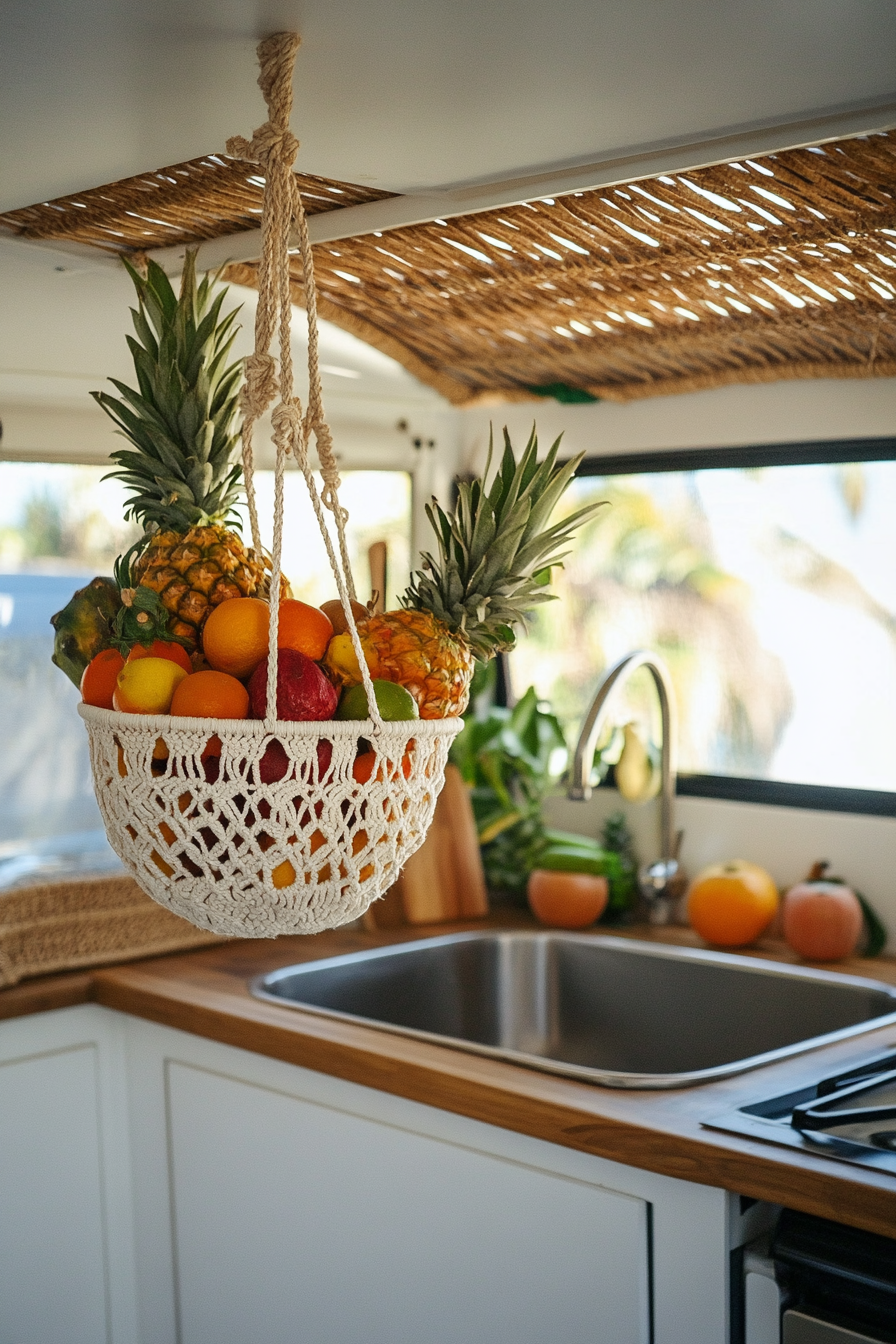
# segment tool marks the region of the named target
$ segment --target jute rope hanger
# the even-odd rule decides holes
[[[259,298],[256,313],[254,353],[245,359],[245,383],[241,394],[243,465],[253,544],[261,552],[254,478],[253,434],[256,423],[279,394],[279,402],[272,414],[275,460],[274,536],[272,552],[267,703],[267,723],[276,723],[277,654],[282,547],[284,476],[287,456],[292,453],[302,471],[325,544],[365,688],[375,733],[383,726],[350,603],[356,597],[345,532],[348,514],[337,498],[340,481],[331,432],[324,415],[319,359],[319,343],[314,266],[305,213],[292,168],[300,143],[289,128],[295,59],[301,40],[298,34],[285,32],[267,37],[257,48],[260,71],[258,82],[268,107],[269,119],[253,133],[251,141],[237,135],[227,140],[227,154],[256,161],[264,168],[265,184],[261,225],[262,251],[258,269]],[[307,312],[309,393],[305,414],[293,389],[289,244],[293,226],[299,239]],[[313,432],[324,485],[318,493],[307,450]],[[322,509],[333,513],[340,554],[337,560]],[[276,330],[279,337],[279,369],[269,350]]]
[[[451,742],[463,726],[460,718],[382,722],[352,611],[352,585],[337,467],[322,407],[313,266],[303,211],[291,168],[298,144],[289,129],[292,65],[299,42],[294,34],[279,34],[260,45],[261,86],[269,105],[270,118],[238,152],[255,154],[266,175],[263,217],[264,277],[260,292],[254,352],[245,363],[243,451],[254,543],[260,543],[253,479],[252,433],[257,420],[272,403],[276,466],[266,711],[264,720],[216,720],[127,714],[80,705],[87,726],[96,794],[110,842],[149,896],[203,928],[240,937],[319,932],[357,917],[391,885],[404,862],[421,845],[431,822]],[[278,638],[285,464],[294,453],[307,485],[339,593],[367,697],[369,719],[362,721],[279,721],[277,717]],[[292,226],[299,237],[308,306],[309,399],[305,412],[294,394],[290,336],[289,240]],[[325,485],[318,491],[307,449],[314,433]],[[373,765],[363,780],[356,774],[357,760],[373,746]],[[220,751],[213,771],[206,759],[212,733]],[[332,512],[339,545],[330,537],[325,511]],[[276,333],[279,361],[269,351]]]

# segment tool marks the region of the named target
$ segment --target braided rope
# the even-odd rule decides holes
[[[340,477],[323,406],[313,259],[303,204],[292,168],[300,144],[288,126],[292,107],[292,76],[300,38],[294,33],[277,33],[264,40],[257,49],[260,71],[258,82],[268,106],[269,120],[254,132],[251,141],[238,136],[227,140],[227,153],[261,163],[266,174],[261,224],[262,251],[258,269],[258,302],[255,327],[255,352],[245,361],[246,381],[240,398],[244,414],[242,438],[244,471],[254,545],[260,549],[254,482],[253,432],[256,423],[279,393],[279,403],[273,413],[275,456],[274,532],[272,557],[266,722],[272,729],[277,720],[278,634],[286,457],[293,454],[303,473],[333,573],[365,689],[374,735],[384,728],[351,605],[355,592],[345,531],[348,514],[338,500]],[[305,415],[293,390],[289,245],[294,221],[298,235],[307,297],[309,400]],[[325,489],[318,493],[309,464],[308,443],[313,432]],[[335,554],[321,506],[333,513],[339,545],[339,559]],[[279,339],[279,375],[270,347],[276,329]]]

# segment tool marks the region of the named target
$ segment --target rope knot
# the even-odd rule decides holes
[[[268,171],[275,165],[288,170],[295,160],[300,144],[296,136],[286,127],[278,129],[269,121],[255,130],[250,141],[241,136],[232,137],[226,141],[227,152],[234,157],[251,160],[260,164]]]
[[[272,421],[275,445],[282,448],[287,454],[294,450],[295,442],[301,437],[303,421],[301,412],[296,400],[292,398],[287,401],[282,401],[275,409],[272,414]]]
[[[260,418],[277,394],[277,373],[275,360],[270,354],[255,351],[244,359],[245,384],[240,395],[241,408],[255,418]]]

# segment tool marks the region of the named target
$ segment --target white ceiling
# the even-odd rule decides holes
[[[303,142],[299,165],[305,171],[404,192],[503,177],[671,142],[701,139],[723,129],[783,123],[818,112],[883,101],[894,93],[896,8],[890,0],[558,0],[550,5],[517,0],[139,0],[5,0],[0,10],[0,209],[11,209],[222,149],[229,134],[250,132],[264,117],[255,81],[254,46],[259,36],[288,26],[302,31],[294,125]]]
[[[117,445],[111,423],[88,394],[95,389],[114,391],[106,379],[114,377],[133,385],[135,373],[124,335],[132,329],[129,311],[135,300],[133,287],[123,268],[67,255],[20,241],[0,238],[0,456],[45,459],[101,460]],[[397,362],[326,321],[321,324],[320,353],[328,418],[338,431],[338,448],[357,464],[385,454],[392,465],[414,459],[413,436],[444,438],[445,404],[437,394],[414,379]],[[233,351],[235,357],[251,352],[257,293],[232,285],[230,300],[242,305],[241,328]],[[304,313],[294,309],[293,349],[297,390],[304,399],[306,347]],[[263,464],[269,455],[264,429],[259,431],[259,454]],[[401,419],[409,422],[406,432],[395,429]]]

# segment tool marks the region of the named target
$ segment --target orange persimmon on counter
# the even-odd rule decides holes
[[[584,928],[596,921],[606,907],[609,895],[609,885],[606,877],[577,872],[536,869],[529,876],[527,890],[529,905],[538,920],[548,926],[570,929]]]
[[[737,858],[727,863],[710,866],[701,871],[690,885],[687,897],[687,913],[690,924],[707,942],[720,947],[744,946],[754,941],[767,929],[778,910],[779,894],[772,877],[760,866]]]

